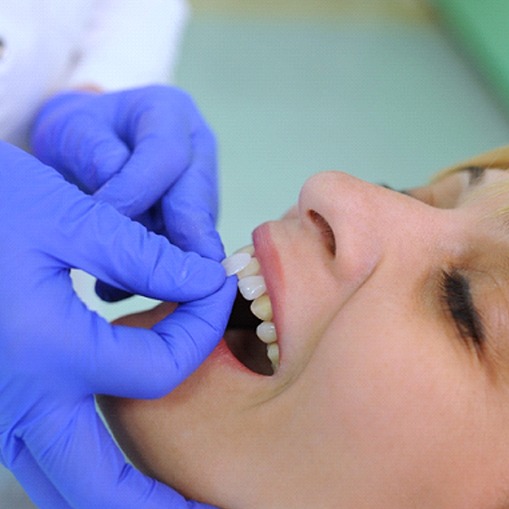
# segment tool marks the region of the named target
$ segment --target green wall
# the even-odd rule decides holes
[[[509,113],[509,0],[432,0],[446,31],[456,42],[458,47],[473,63],[478,71],[494,89]]]

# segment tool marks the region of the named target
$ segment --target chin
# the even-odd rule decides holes
[[[165,397],[155,400],[137,400],[104,396],[97,397],[98,403],[116,440],[131,462],[144,473],[174,488],[186,497],[225,508],[243,507],[263,508],[263,504],[254,493],[251,502],[249,495],[249,480],[255,471],[266,470],[257,466],[256,459],[270,453],[260,441],[260,429],[254,421],[243,419],[243,410],[250,406],[270,385],[273,372],[270,362],[254,333],[257,324],[249,310],[249,303],[238,297],[224,338],[207,359],[188,379]],[[116,322],[123,325],[150,327],[176,307],[164,304],[153,310],[122,318]]]
[[[225,502],[218,498],[215,473],[220,466],[219,461],[221,455],[221,415],[224,411],[220,406],[215,409],[213,404],[218,396],[213,387],[221,382],[212,374],[218,371],[213,360],[209,360],[190,378],[170,394],[157,400],[135,400],[101,396],[99,400],[100,407],[118,443],[129,459],[137,468],[146,474],[176,489],[185,496],[200,501],[218,505]]]

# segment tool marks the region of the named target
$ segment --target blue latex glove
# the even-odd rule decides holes
[[[93,394],[109,394],[137,398],[156,398],[168,393],[201,363],[221,337],[235,292],[235,282],[226,278],[221,264],[192,253],[184,253],[170,244],[166,238],[147,232],[144,227],[120,214],[110,205],[94,200],[63,179],[61,175],[21,150],[0,141],[0,289],[0,462],[12,471],[38,507],[45,509],[176,509],[206,507],[186,500],[169,488],[140,474],[126,463],[95,411]],[[173,314],[150,330],[113,326],[86,308],[73,291],[69,271],[70,267],[79,267],[122,289],[165,300],[184,302]]]
[[[149,230],[166,235],[173,244],[217,260],[224,258],[223,248],[215,227],[218,203],[216,147],[215,138],[189,96],[179,89],[167,86],[153,86],[106,94],[78,91],[57,94],[44,105],[34,123],[32,134],[32,148],[37,157],[62,173],[65,178],[96,198],[110,203],[120,212],[143,223]],[[125,297],[124,293],[99,284],[96,291],[103,299],[113,301]]]

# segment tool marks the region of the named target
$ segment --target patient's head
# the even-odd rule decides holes
[[[260,226],[253,234],[254,247],[272,304],[281,364],[272,376],[256,373],[237,360],[223,342],[193,376],[168,396],[156,401],[105,399],[102,406],[121,444],[138,467],[194,498],[229,509],[371,508],[498,509],[509,486],[509,171],[509,150],[500,150],[461,166],[462,170],[444,173],[431,185],[411,191],[410,196],[336,172],[321,173],[308,180],[302,188],[297,207],[283,219]],[[131,316],[129,324],[148,326],[165,312],[164,304],[154,315]],[[242,341],[260,341],[248,331],[230,332],[236,350],[243,349]],[[234,319],[235,327],[242,327],[242,318]]]

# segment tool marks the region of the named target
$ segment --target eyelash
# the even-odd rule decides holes
[[[469,346],[473,346],[477,352],[481,352],[484,346],[485,334],[481,318],[474,304],[468,279],[457,270],[449,271],[443,270],[441,277],[441,294],[444,305],[454,322],[460,336]],[[469,173],[469,181],[470,185],[474,184],[481,180],[484,174],[484,168],[474,167],[465,168]],[[403,190],[397,190],[384,183],[379,184],[387,189],[409,195],[409,193]]]
[[[441,278],[441,289],[442,299],[448,312],[451,316],[461,337],[466,340],[478,351],[482,350],[485,337],[481,320],[473,302],[470,286],[468,279],[456,270],[449,272],[443,270]]]

